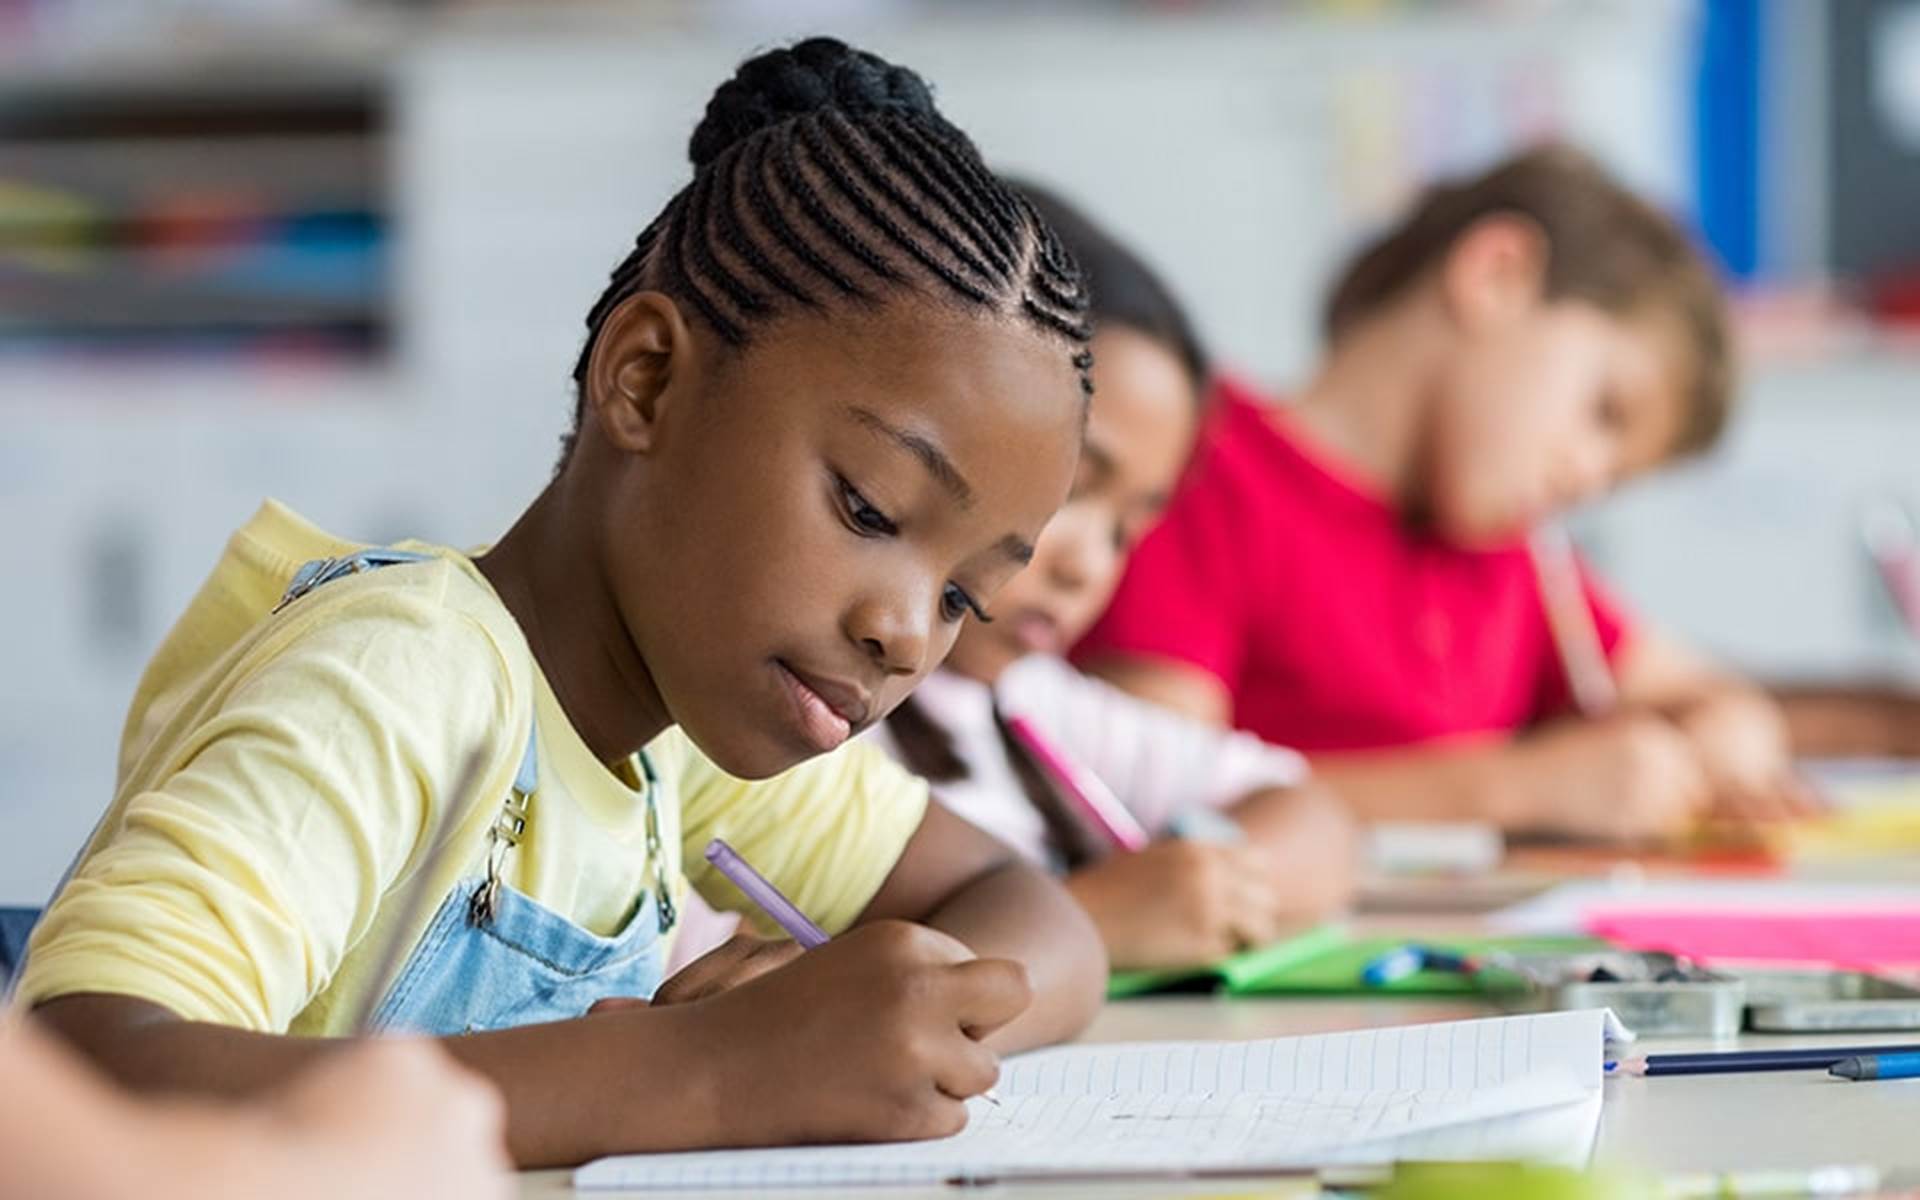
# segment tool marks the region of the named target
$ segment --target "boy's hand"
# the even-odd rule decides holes
[[[1645,841],[1685,835],[1711,807],[1713,794],[1710,778],[1691,740],[1668,720],[1652,714],[1632,713],[1600,720],[1562,722],[1515,744],[1524,773],[1519,792],[1526,805],[1505,823],[1518,828],[1618,841]]]
[[[685,1018],[699,1022],[699,1038],[711,1048],[708,1104],[715,1105],[736,1144],[925,1139],[952,1135],[966,1125],[965,1099],[990,1089],[999,1074],[998,1057],[979,1040],[1024,1012],[1033,997],[1023,967],[1011,961],[978,959],[960,942],[931,928],[884,919],[861,926],[748,981],[676,1007]]]
[[[1794,773],[1786,721],[1777,706],[1761,694],[1744,691],[1720,692],[1675,714],[1678,725],[1692,743],[1707,774],[1715,796],[1715,815],[1740,821],[1761,822],[1803,818],[1817,814],[1822,809],[1817,797]]]
[[[1280,883],[1268,853],[1251,845],[1226,845],[1180,840],[1157,841],[1138,853],[1118,855],[1074,873],[1066,881],[1068,889],[1094,919],[1115,966],[1133,968],[1173,968],[1213,963],[1245,948],[1273,941],[1287,928],[1315,914],[1304,913],[1298,897]]]

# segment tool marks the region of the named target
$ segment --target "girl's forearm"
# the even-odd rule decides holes
[[[996,1050],[1012,1052],[1070,1039],[1086,1029],[1104,998],[1107,973],[1106,952],[1094,924],[1060,884],[1023,862],[1010,861],[985,871],[957,891],[925,918],[924,923],[956,937],[981,957],[1012,959],[1025,965],[1035,998],[1029,1010],[987,1039]]]

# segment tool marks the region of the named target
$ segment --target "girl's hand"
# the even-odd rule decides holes
[[[718,947],[688,964],[661,985],[652,998],[654,1005],[685,1003],[705,999],[750,981],[790,962],[804,952],[790,939],[766,939],[744,933],[737,934]]]
[[[1118,855],[1068,876],[1067,887],[1095,921],[1116,968],[1174,968],[1214,963],[1240,950],[1275,940],[1285,929],[1312,914],[1303,913],[1290,889],[1281,885],[1267,852],[1253,846],[1171,840],[1156,842],[1139,853]]]
[[[998,1057],[980,1040],[1027,1009],[1032,997],[1024,968],[1011,961],[978,959],[959,941],[928,927],[886,919],[861,926],[760,975],[674,1009],[696,1023],[711,1068],[702,1089],[732,1145],[884,1141],[944,1137],[958,1132],[966,1125],[965,1099],[990,1089],[999,1075]]]
[[[1347,805],[1318,781],[1254,794],[1231,810],[1251,841],[1265,852],[1271,877],[1279,881],[1284,889],[1289,919],[1300,922],[1319,922],[1339,915],[1350,907],[1358,890],[1362,852],[1360,829]]]
[[[1522,775],[1513,791],[1521,806],[1503,815],[1502,824],[1515,828],[1626,842],[1676,837],[1688,833],[1712,806],[1713,794],[1711,779],[1692,741],[1671,722],[1654,714],[1634,713],[1601,720],[1568,721],[1549,727],[1515,744],[1511,765]]]

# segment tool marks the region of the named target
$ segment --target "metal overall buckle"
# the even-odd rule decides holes
[[[489,843],[486,878],[470,898],[469,919],[474,926],[492,922],[496,913],[505,860],[508,853],[520,844],[527,826],[530,809],[531,795],[516,786],[510,792],[488,835]]]

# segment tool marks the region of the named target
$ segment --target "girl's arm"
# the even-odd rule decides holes
[[[983,959],[1008,959],[1024,967],[1034,997],[1028,1010],[987,1039],[998,1051],[1009,1052],[1069,1039],[1090,1024],[1104,997],[1108,963],[1101,940],[1089,918],[1057,882],[1021,860],[1000,842],[935,803],[928,803],[922,823],[884,884],[860,918],[861,924],[889,917],[917,921],[954,937]]]
[[[613,1153],[828,1141],[866,1141],[945,1136],[965,1126],[964,1099],[992,1086],[996,1055],[981,1042],[1026,1010],[1030,993],[1016,964],[979,960],[945,934],[901,922],[881,921],[852,931],[774,971],[702,1000],[670,1005],[635,1005],[576,1019],[441,1039],[453,1057],[496,1086],[507,1107],[507,1148],[522,1167],[566,1165]],[[155,1004],[125,996],[90,994],[51,999],[38,1010],[44,1020],[123,1083],[138,1089],[242,1098],[281,1088],[306,1070],[326,1069],[342,1050],[341,1041],[261,1033],[182,1019]],[[417,1118],[375,1106],[386,1128],[409,1129]],[[953,922],[966,925],[965,888]],[[380,1089],[368,1086],[360,1108],[379,1098]]]
[[[1354,821],[1337,796],[1310,780],[1307,761],[1294,751],[1154,704],[1052,660],[1032,660],[1015,666],[1002,683],[1045,715],[1042,727],[1057,732],[1065,748],[1107,783],[1148,828],[1161,833],[1185,810],[1201,807],[1228,810],[1265,861],[1259,867],[1274,884],[1272,918],[1283,926],[1323,918],[1343,909],[1352,898],[1358,846]]]
[[[1093,657],[1087,664],[1090,673],[1139,698],[1212,725],[1227,726],[1232,714],[1231,696],[1225,684],[1216,676],[1200,667],[1167,658],[1138,656],[1108,652]]]
[[[1264,852],[1274,877],[1289,884],[1289,909],[1307,918],[1325,918],[1344,910],[1353,900],[1360,851],[1357,826],[1350,811],[1331,790],[1315,780],[1291,787],[1262,789],[1248,795],[1228,811],[1247,833],[1249,842]]]
[[[995,688],[1007,711],[1028,714],[1064,752],[1105,782],[1148,830],[1164,834],[1184,812],[1229,809],[1247,836],[1245,844],[1225,845],[1162,839],[1136,854],[1116,854],[1071,873],[1066,886],[1092,917],[1114,962],[1125,967],[1174,967],[1214,961],[1242,947],[1264,943],[1344,909],[1353,892],[1355,847],[1352,821],[1336,797],[1304,783],[1308,766],[1297,753],[1153,705],[1053,658],[1029,658],[1009,669]]]
[[[1223,809],[1263,794],[1264,827],[1277,830],[1278,819],[1294,806],[1286,797],[1309,776],[1306,760],[1295,752],[1152,703],[1053,658],[1032,657],[1012,665],[995,686],[999,702],[1007,713],[1026,716],[1070,758],[1102,780],[1149,831],[1162,832],[1185,811],[1198,808]]]

